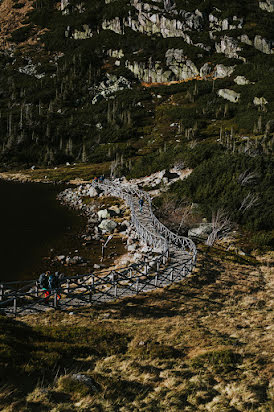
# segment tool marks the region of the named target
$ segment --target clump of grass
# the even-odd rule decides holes
[[[183,351],[174,348],[173,346],[157,342],[158,341],[141,341],[130,347],[129,353],[134,357],[140,359],[153,359],[157,358],[162,359],[170,359],[174,358],[183,357],[184,355]]]
[[[234,352],[230,349],[224,349],[222,350],[213,350],[197,356],[191,362],[193,367],[201,369],[205,368],[210,367],[219,372],[228,372],[234,370],[237,366],[240,363],[241,359],[240,355]]]

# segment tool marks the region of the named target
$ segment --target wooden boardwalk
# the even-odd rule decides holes
[[[103,183],[93,182],[92,186],[99,188],[107,195],[116,196],[122,198],[131,210],[131,224],[140,240],[149,247],[150,252],[138,263],[114,270],[106,270],[97,274],[93,273],[64,278],[58,290],[52,290],[48,305],[45,301],[43,292],[36,281],[10,282],[3,282],[0,286],[0,312],[7,314],[22,315],[44,311],[53,308],[64,310],[95,304],[102,304],[107,301],[150,291],[158,287],[163,287],[173,282],[178,282],[191,273],[195,265],[197,252],[194,242],[188,238],[176,235],[163,225],[153,214],[150,196],[136,187],[129,185],[118,184],[106,179]],[[139,205],[140,197],[145,201],[141,212]],[[58,301],[58,294],[63,298]]]

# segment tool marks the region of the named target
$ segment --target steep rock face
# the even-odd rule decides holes
[[[228,36],[224,36],[220,38],[220,43],[215,42],[215,45],[217,53],[223,53],[230,58],[239,58],[238,52],[242,50],[238,43],[234,38]]]
[[[164,10],[153,4],[145,3],[140,0],[132,0],[132,5],[136,10],[136,16],[132,16],[130,12],[128,16],[129,17],[121,19],[117,17],[111,20],[105,20],[102,25],[103,30],[112,30],[119,34],[124,34],[124,27],[129,27],[133,30],[141,33],[145,33],[149,35],[156,34],[161,34],[164,38],[171,37],[180,37],[187,39],[186,31],[195,30],[202,30],[205,23],[203,14],[198,9],[194,12],[187,12],[182,10],[178,11],[174,10],[174,2],[169,0],[164,2]],[[170,12],[169,16],[164,15],[163,11]]]
[[[244,34],[239,37],[240,41],[244,43],[252,46],[252,45],[258,50],[266,54],[272,54],[274,53],[273,46],[274,42],[270,40],[268,40],[259,35],[257,35],[255,36],[253,41],[245,34]]]

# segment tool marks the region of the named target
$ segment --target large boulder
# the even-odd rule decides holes
[[[97,189],[91,186],[88,190],[87,193],[88,196],[91,197],[95,197],[99,194],[98,193]]]
[[[273,53],[272,46],[272,41],[267,40],[259,35],[256,35],[254,39],[254,47],[260,51],[266,54],[271,54]]]
[[[117,226],[117,223],[114,221],[107,219],[102,220],[102,221],[98,227],[103,231],[105,231],[111,233],[112,233]]]
[[[228,77],[233,73],[235,66],[225,66],[222,64],[217,64],[214,71],[214,77],[219,78],[223,78]]]
[[[254,97],[253,101],[254,105],[259,106],[263,106],[269,103],[268,102],[264,97]]]
[[[219,96],[224,98],[225,99],[230,101],[231,102],[236,103],[238,102],[240,98],[240,94],[232,90],[228,89],[219,89],[217,93],[218,95]]]
[[[243,76],[237,76],[234,80],[235,83],[239,85],[245,85],[250,84],[250,81]]]
[[[274,11],[274,0],[267,0],[263,2],[259,2],[259,7],[263,10],[268,11],[266,12],[273,13]]]
[[[109,211],[106,209],[102,209],[97,212],[97,213],[100,220],[105,219],[109,219],[111,217]]]
[[[205,240],[212,231],[212,224],[210,223],[202,223],[196,228],[191,228],[188,232],[188,237],[195,238],[203,239]]]

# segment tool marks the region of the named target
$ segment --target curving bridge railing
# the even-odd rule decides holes
[[[153,213],[152,202],[151,198],[148,193],[141,190],[136,186],[123,184],[118,184],[112,181],[105,179],[103,183],[97,182],[92,182],[93,187],[98,187],[106,193],[111,194],[124,199],[130,208],[131,210],[132,222],[135,227],[137,235],[148,244],[152,244],[155,248],[156,238],[160,244],[160,238],[163,250],[168,250],[171,244],[172,244],[189,255],[189,263],[194,266],[196,262],[197,252],[195,243],[189,238],[182,236],[180,236],[171,231],[164,225],[160,221]],[[136,213],[136,207],[133,200],[134,196],[139,198],[143,198],[148,206],[151,225],[154,227],[156,234],[149,231],[141,222]],[[151,243],[147,242],[148,237],[153,242]],[[154,241],[151,239],[154,238]]]
[[[91,186],[100,188],[106,195],[116,196],[123,199],[131,210],[131,221],[139,238],[153,249],[156,249],[154,255],[146,256],[137,263],[113,270],[106,270],[102,272],[68,277],[63,279],[57,290],[51,291],[50,302],[46,304],[43,291],[37,281],[0,282],[0,312],[16,315],[40,312],[49,307],[63,309],[96,303],[100,304],[113,299],[137,294],[141,292],[146,292],[158,287],[162,287],[174,282],[179,281],[190,274],[196,262],[197,253],[195,244],[190,239],[176,235],[163,225],[153,213],[151,197],[147,193],[142,191],[136,186],[120,184],[109,180],[102,182],[93,182]],[[146,202],[146,218],[150,224],[144,219],[144,214],[138,213],[138,200],[141,196]],[[58,294],[62,294],[62,300],[58,301]]]

